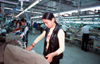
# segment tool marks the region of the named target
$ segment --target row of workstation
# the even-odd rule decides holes
[[[66,32],[66,36],[65,40],[67,40],[66,44],[67,43],[69,42],[71,46],[71,43],[73,43],[81,47],[82,41],[82,34],[81,29],[73,28],[68,28],[68,30]],[[98,30],[90,30],[89,37],[88,48],[93,49],[91,50],[96,49],[100,49],[100,31]]]

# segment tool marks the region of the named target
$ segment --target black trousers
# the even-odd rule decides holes
[[[52,62],[49,64],[60,64],[60,59],[57,59],[53,58]],[[47,59],[45,56],[44,57]]]
[[[49,64],[60,64],[60,60],[58,59],[53,59],[53,61]]]
[[[26,42],[26,48],[28,44],[28,37],[23,36],[22,41],[25,42]]]
[[[89,39],[89,34],[83,34],[82,39],[82,50],[88,51],[86,50],[88,50],[87,47]]]

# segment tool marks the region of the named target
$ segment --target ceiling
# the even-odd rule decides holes
[[[24,13],[18,17],[20,17],[20,18],[24,17],[24,19],[27,15],[29,18],[36,16],[41,16],[44,12],[48,12],[48,11],[53,13],[57,13],[71,10],[76,10],[77,9],[89,7],[94,6],[98,6],[100,4],[100,0],[43,0],[41,1],[30,9],[27,11],[31,11],[29,12]],[[21,7],[21,1],[17,0],[0,0],[0,6],[2,11],[1,14],[5,16],[10,18],[14,17],[21,12],[22,12]],[[23,7],[22,5],[23,9],[25,9],[37,0],[26,0],[28,1],[23,1]],[[37,12],[39,13],[36,13]]]

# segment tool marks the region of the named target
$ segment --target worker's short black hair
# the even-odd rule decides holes
[[[26,22],[26,19],[22,18],[21,21],[22,22]]]

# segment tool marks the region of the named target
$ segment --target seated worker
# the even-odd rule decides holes
[[[20,31],[20,27],[21,25],[19,19],[17,22],[16,31]]]
[[[16,27],[13,32],[13,33],[18,32],[16,33],[20,33],[21,25],[20,21],[18,20],[17,19]]]
[[[21,37],[24,43],[24,48],[26,48],[28,43],[28,31],[29,29],[26,22],[26,19],[22,18],[24,19],[21,19],[21,23],[22,27],[21,30],[22,28],[21,32],[23,32],[18,36]]]
[[[16,20],[13,20],[11,26],[11,30],[15,30],[14,31],[16,30],[16,26],[17,22]]]

